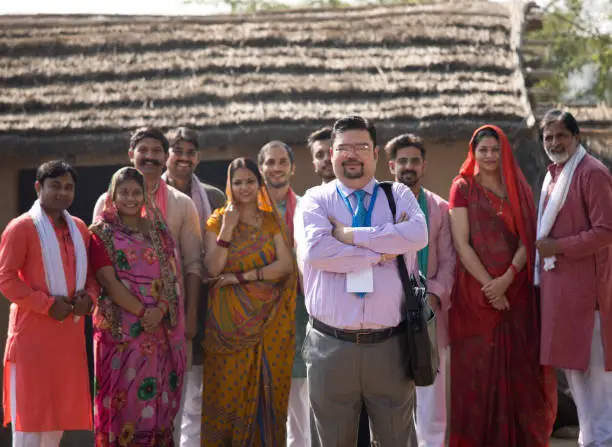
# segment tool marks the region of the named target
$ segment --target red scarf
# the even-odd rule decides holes
[[[152,205],[156,207],[160,212],[166,222],[167,220],[167,215],[168,193],[168,186],[166,182],[160,177],[158,184],[158,186],[152,199]]]
[[[528,277],[532,283],[535,258],[535,245],[534,245],[536,230],[535,226],[536,216],[533,196],[529,185],[515,160],[510,143],[506,135],[499,127],[492,125],[484,125],[475,131],[470,142],[470,147],[467,157],[460,170],[460,175],[466,178],[474,177],[479,171],[474,155],[474,138],[480,130],[487,128],[494,130],[499,138],[501,149],[501,171],[512,213],[515,219],[519,236],[527,251],[527,263]]]

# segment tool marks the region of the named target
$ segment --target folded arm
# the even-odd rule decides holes
[[[325,210],[314,197],[308,195],[303,197],[300,206],[302,211],[303,227],[303,247],[299,250],[304,262],[317,269],[335,273],[346,273],[360,270],[378,263],[381,258],[380,254],[366,248],[345,244],[337,240],[332,234],[333,227]]]
[[[410,252],[415,252],[425,247],[428,241],[427,226],[424,216],[412,192],[407,188],[394,185],[393,190],[397,206],[396,216],[406,215],[408,220],[397,223],[389,223],[374,227],[351,228],[354,244],[381,254],[404,254]]]
[[[280,233],[275,235],[273,240],[275,245],[276,259],[269,264],[261,268],[261,274],[263,279],[272,281],[280,279],[288,275],[293,270],[293,254]],[[257,268],[244,273],[245,280],[250,281],[257,281]]]

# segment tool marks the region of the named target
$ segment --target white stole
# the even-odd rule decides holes
[[[542,186],[538,209],[537,234],[537,241],[548,236],[555,222],[559,212],[566,200],[572,181],[575,170],[586,154],[586,151],[582,145],[579,145],[576,152],[565,164],[554,186],[545,208],[544,203],[552,178],[550,172],[547,173]],[[540,255],[536,249],[536,254],[534,278],[535,285],[540,285],[540,280],[539,266],[540,264]],[[556,260],[555,256],[544,258],[544,263],[543,268],[547,271],[555,269]]]
[[[191,187],[191,198],[195,205],[199,216],[202,236],[205,234],[207,221],[213,211],[205,189],[198,177],[194,174],[192,174]],[[161,176],[164,181],[168,182],[168,170]]]
[[[68,297],[68,289],[58,240],[53,226],[50,219],[43,210],[38,199],[36,200],[29,212],[38,233],[43,259],[46,283],[50,294],[54,296],[64,296]],[[63,211],[63,216],[67,223],[72,241],[74,246],[76,262],[76,291],[84,290],[86,281],[88,260],[84,240],[73,218],[67,211]],[[78,322],[80,318],[79,316],[74,316],[74,323]]]

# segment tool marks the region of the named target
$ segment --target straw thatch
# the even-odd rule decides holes
[[[564,108],[574,115],[580,126],[582,137],[591,151],[606,163],[612,171],[612,107],[603,104],[597,105],[571,106]]]
[[[98,138],[98,142],[123,139],[126,131],[147,123],[166,128],[179,124],[198,127],[209,144],[226,145],[279,131],[301,140],[310,129],[348,113],[364,114],[387,128],[418,130],[424,132],[468,132],[485,121],[493,121],[507,128],[522,129],[531,112],[525,97],[523,80],[512,35],[516,35],[516,19],[505,4],[482,2],[442,2],[426,5],[404,5],[328,10],[301,10],[253,15],[186,18],[166,17],[36,16],[0,17],[0,83],[4,86],[0,102],[0,141],[4,149],[15,144],[40,147],[42,137],[61,137],[66,144]]]

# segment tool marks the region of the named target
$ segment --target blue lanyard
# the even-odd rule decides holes
[[[378,182],[375,185],[367,212],[365,222],[365,226],[367,227],[371,226],[371,218],[375,202],[377,197],[378,191]],[[346,205],[353,218],[355,217],[355,213],[351,204],[347,196],[344,195],[340,190],[336,184],[337,192],[342,199]]]

